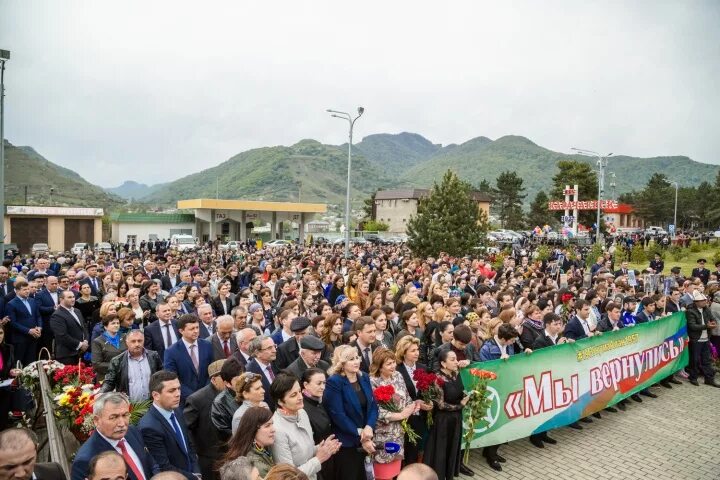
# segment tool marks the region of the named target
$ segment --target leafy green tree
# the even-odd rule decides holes
[[[558,172],[553,178],[553,186],[550,194],[552,200],[564,201],[564,196],[563,192],[566,185],[572,186],[577,184],[579,189],[579,201],[597,200],[598,188],[598,181],[596,173],[588,163],[572,160],[562,160],[557,162]],[[586,226],[592,226],[596,221],[596,211],[579,211],[579,222]]]
[[[638,193],[634,206],[636,210],[636,214],[646,222],[652,225],[663,225],[672,220],[674,208],[674,189],[664,174],[656,173],[651,177],[643,190]],[[679,200],[678,207],[679,221],[681,212]]]
[[[523,227],[523,216],[522,207],[523,201],[526,196],[524,193],[523,179],[514,172],[504,171],[496,178],[496,186],[494,190],[493,200],[498,210],[500,220],[503,228],[515,229]]]
[[[537,225],[541,227],[546,224],[554,224],[557,220],[548,208],[549,199],[545,192],[541,190],[536,195],[530,206],[530,209],[527,218],[527,225],[530,229]]]
[[[385,223],[379,222],[374,220],[370,220],[363,223],[363,230],[368,231],[389,231],[389,225]]]
[[[413,253],[420,256],[436,255],[442,251],[455,256],[470,254],[484,241],[487,230],[487,218],[472,198],[470,184],[460,180],[454,172],[447,170],[440,184],[435,183],[428,197],[419,202],[417,214],[411,217],[407,225],[408,244]]]

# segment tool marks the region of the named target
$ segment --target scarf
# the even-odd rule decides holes
[[[524,318],[524,323],[528,324],[529,327],[534,328],[541,331],[544,329],[544,322],[542,321],[536,321],[528,317]]]
[[[103,334],[104,339],[105,338],[106,342],[111,344],[112,345],[117,349],[119,348],[120,342],[120,335],[116,334],[112,337],[106,330]]]

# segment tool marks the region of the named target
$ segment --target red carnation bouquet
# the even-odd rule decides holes
[[[392,385],[377,386],[373,391],[373,395],[379,406],[390,412],[397,413],[401,412],[403,409],[400,402],[400,397],[396,394],[394,386]],[[403,419],[400,423],[404,433],[408,436],[408,440],[415,445],[420,437],[408,424],[407,419]]]
[[[428,372],[422,369],[417,369],[414,371],[413,378],[416,383],[416,389],[422,400],[426,403],[432,403],[440,399],[442,393],[441,389],[444,384],[444,380],[439,376],[434,373]],[[433,423],[432,410],[427,413],[427,424],[429,428]]]

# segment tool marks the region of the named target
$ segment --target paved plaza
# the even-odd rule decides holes
[[[584,426],[582,431],[565,428],[552,431],[550,435],[559,441],[557,445],[546,445],[544,449],[536,448],[525,438],[500,447],[500,452],[508,461],[503,467],[503,472],[495,472],[485,462],[479,449],[471,455],[470,467],[476,472],[475,479],[501,479],[505,480],[534,479],[613,480],[617,479],[720,480],[720,446],[718,433],[720,429],[720,389],[705,386],[695,387],[684,381],[682,385],[676,386],[671,390],[655,386],[650,390],[659,395],[657,399],[644,398],[641,404],[630,401],[625,412],[612,413],[602,412],[602,418]]]

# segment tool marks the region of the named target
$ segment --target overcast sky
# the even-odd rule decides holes
[[[30,145],[53,162],[75,170],[93,183],[113,187],[129,179],[150,184],[172,180],[217,164],[242,151],[261,146],[290,145],[306,137],[337,145],[346,141],[347,125],[327,116],[325,108],[351,111],[361,104],[367,111],[356,127],[356,140],[373,133],[417,132],[436,143],[460,143],[477,136],[522,135],[547,148],[568,153],[572,146],[633,156],[686,155],[701,162],[720,163],[720,88],[720,1],[551,2],[409,1],[209,1],[62,1],[0,0],[0,48],[13,51],[6,72],[6,138],[15,145]]]

